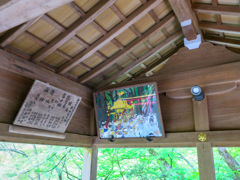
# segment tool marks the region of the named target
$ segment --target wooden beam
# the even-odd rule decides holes
[[[35,18],[31,20],[30,20],[22,25],[20,25],[17,27],[13,29],[12,29],[4,34],[0,39],[0,45],[1,47],[5,47],[8,43],[9,44],[15,39],[23,33],[33,24],[42,16],[38,16],[40,17]]]
[[[165,47],[170,45],[171,43],[175,41],[180,37],[182,36],[182,32],[180,31],[179,31],[172,35],[161,43],[155,47],[153,48],[141,57],[136,60],[131,64],[125,68],[120,71],[116,74],[112,76],[97,86],[96,88],[98,88],[110,83],[120,76],[128,72],[132,69],[137,66],[141,63],[148,59],[150,57],[157,53],[160,49],[165,48]]]
[[[240,7],[234,6],[228,6],[220,5],[222,6],[217,6],[202,4],[193,4],[192,7],[195,12],[206,13],[211,14],[228,15],[239,16],[240,14]]]
[[[81,16],[82,16],[86,15],[84,11],[80,10],[82,9],[75,3],[73,2],[69,4],[71,8]],[[93,21],[90,24],[94,27],[103,35],[104,35],[108,32],[105,29],[100,26],[97,22]],[[124,48],[122,44],[120,43],[115,39],[114,38],[111,42],[121,49]],[[116,5],[113,4],[113,5],[109,7],[111,8]],[[100,53],[99,51],[98,53]]]
[[[85,148],[84,153],[84,159],[82,173],[82,179],[85,180],[96,180],[97,176],[97,163],[98,153],[98,149],[96,148]]]
[[[239,26],[230,25],[220,24],[211,23],[205,22],[199,22],[199,27],[202,29],[211,30],[219,32],[225,32],[229,33],[234,32],[240,32],[240,30]]]
[[[66,134],[66,138],[64,139],[59,139],[43,137],[27,135],[17,134],[9,133],[9,128],[10,124],[0,123],[0,141],[3,142],[10,142],[23,143],[38,144],[51,145],[66,146],[85,147],[91,147],[93,138],[91,136],[87,136],[69,133],[64,133]]]
[[[48,43],[41,39],[31,33],[27,31],[26,31],[22,34],[26,37],[37,43],[42,46],[45,47],[49,44]],[[69,55],[58,49],[54,52],[57,54],[67,60],[70,61],[72,60],[72,57]],[[88,71],[92,70],[91,69],[90,67],[83,63],[80,63],[79,66]]]
[[[197,143],[198,162],[199,176],[200,180],[214,180],[216,179],[215,174],[215,169],[214,164],[213,153],[211,143],[207,143],[203,142],[205,143]]]
[[[221,37],[214,36],[204,35],[204,39],[208,42],[215,43],[213,44],[225,45],[234,47],[239,48],[240,48],[240,40],[238,39],[233,39]]]
[[[182,29],[185,36],[188,41],[193,40],[197,38],[197,32],[199,32],[199,28],[198,27],[196,18],[191,8],[191,5],[189,0],[169,0],[170,5],[172,6],[173,10],[177,17],[180,23],[190,20],[191,20],[191,24],[186,25],[182,26]]]
[[[168,59],[173,55],[177,53],[178,51],[182,46],[180,46],[178,47],[169,53],[165,56],[161,57],[161,59],[159,59],[155,62],[150,65],[145,69],[139,73],[137,73],[137,74],[133,76],[133,78],[137,78],[143,74],[149,73],[150,72],[154,70],[152,69],[154,69],[158,66],[163,62]]]
[[[233,82],[222,84],[210,86],[201,86],[201,88],[206,96],[210,96],[223,94],[228,93],[234,90],[238,87],[238,83]],[[176,99],[176,100],[192,98],[192,95],[189,89],[178,89],[180,90],[170,91],[166,92],[166,96],[172,99]]]
[[[187,89],[189,90],[193,86],[197,84],[201,87],[212,86],[231,83],[236,83],[234,82],[240,81],[240,76],[239,72],[240,66],[240,62],[233,62],[228,64],[216,65],[211,67],[207,67],[194,70],[191,70],[183,72],[178,72],[171,75],[171,74],[158,75],[147,77],[141,77],[141,79],[135,79],[134,81],[118,84],[107,86],[99,89],[101,90],[115,88],[121,86],[133,85],[134,84],[150,82],[157,82],[158,86],[158,89],[159,93],[164,93],[170,91],[180,90]]]
[[[62,33],[49,43],[50,44],[33,55],[33,62],[38,62],[40,61],[57,49],[59,47],[69,40],[71,38],[79,31],[85,27],[89,24],[97,17],[114,3],[117,1],[115,0],[109,0],[105,1],[101,1],[96,4],[85,16],[79,19],[70,26],[66,31]]]
[[[175,17],[173,13],[170,14],[157,24],[144,33],[143,32],[142,36],[135,40],[125,47],[122,51],[118,52],[108,59],[98,66],[88,73],[79,78],[79,82],[81,83],[85,83],[87,81],[105,70],[109,67],[116,63],[117,61],[131,52],[136,46],[147,38],[152,34],[165,27],[170,23],[174,21],[175,19]]]
[[[74,60],[70,62],[65,65],[59,69],[58,73],[62,74],[68,71],[75,66],[89,57],[95,52],[99,49],[103,47],[108,43],[114,38],[116,37],[120,34],[130,26],[134,23],[141,19],[145,14],[158,5],[163,0],[150,0],[144,5],[138,9],[133,13],[124,21],[120,23],[108,33],[104,36],[98,40],[92,45],[87,49],[81,52],[81,53],[72,59]]]
[[[195,127],[195,131],[208,131],[210,130],[209,125],[208,107],[207,101],[207,97],[206,97],[201,101],[197,101],[193,99],[193,105],[194,117]]]
[[[50,83],[52,85],[79,96],[83,97],[81,104],[83,104],[88,107],[92,108],[92,90],[75,82],[74,82],[54,73],[49,71],[34,64],[30,62],[14,56],[2,50],[0,50],[0,68],[25,77],[33,80],[37,79],[41,81]]]
[[[45,1],[47,0],[13,0],[15,1],[10,1],[4,5],[0,6],[0,25],[1,23],[0,29],[0,33],[19,25],[28,21],[35,18],[63,5],[68,3],[72,1],[73,0],[58,0],[60,1],[51,0]]]
[[[93,147],[102,148],[126,148],[147,147],[147,148],[152,147],[196,147],[196,143],[201,143],[198,139],[199,132],[180,132],[176,133],[166,133],[166,138],[152,137],[153,140],[149,142],[145,138],[141,138],[113,139],[116,141],[112,142],[108,141],[108,139],[101,139],[97,137],[94,138],[93,143]],[[239,129],[234,131],[209,131],[203,132],[206,134],[207,138],[206,142],[211,142],[211,143],[213,147],[232,147],[230,146],[239,147],[240,145],[240,133]]]

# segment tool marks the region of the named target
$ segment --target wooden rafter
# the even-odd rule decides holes
[[[240,30],[239,26],[230,25],[222,24],[217,24],[205,22],[199,22],[199,27],[202,29],[212,30],[216,31],[225,32],[240,32]]]
[[[60,31],[63,32],[67,31],[66,30],[66,28],[64,26],[60,24],[55,20],[49,16],[45,14],[45,15],[42,16],[42,19],[46,21],[52,25]],[[90,45],[80,38],[80,37],[76,35],[72,37],[72,39],[81,45],[85,48],[88,48]],[[98,52],[96,52],[95,55],[104,60],[107,58],[102,54],[103,53]],[[83,63],[80,63],[80,67],[81,65]],[[89,71],[89,70],[85,68],[85,69]],[[55,50],[57,51],[60,49]],[[69,3],[72,4],[74,3]],[[79,6],[78,8],[80,9]],[[75,6],[77,6],[76,4]]]
[[[108,33],[104,36],[98,40],[92,45],[87,49],[85,50],[75,57],[74,57],[73,61],[72,61],[60,68],[58,72],[61,74],[65,73],[76,65],[83,61],[89,57],[95,52],[99,49],[106,45],[108,43],[114,38],[118,36],[120,34],[130,26],[134,23],[141,19],[144,15],[160,3],[163,0],[152,0],[150,1],[149,1],[144,5],[138,9],[133,13],[124,21],[120,23]]]
[[[195,12],[206,13],[212,14],[229,15],[239,16],[240,14],[240,8],[236,6],[228,6],[220,5],[222,6],[217,6],[202,4],[193,4],[192,7]]]
[[[22,34],[26,37],[37,43],[42,46],[45,47],[49,44],[48,43],[41,39],[37,37],[31,33],[27,31],[26,31]],[[62,51],[58,49],[54,52],[57,54],[67,60],[70,61],[72,60],[72,57]],[[92,70],[91,69],[90,67],[83,63],[80,63],[79,66],[87,70],[88,71]]]
[[[141,57],[136,60],[131,64],[117,73],[106,80],[105,80],[98,85],[97,88],[101,87],[110,83],[120,76],[124,74],[129,72],[132,69],[137,66],[141,63],[145,61],[146,59],[150,57],[156,53],[161,49],[169,45],[178,39],[182,34],[179,30],[178,32],[172,35],[161,43],[146,53]]]
[[[185,36],[188,41],[193,40],[197,38],[197,35],[200,31],[198,27],[196,18],[191,8],[191,5],[189,0],[169,0],[169,2],[173,9],[180,23],[190,20],[191,20],[191,24],[186,25],[182,26],[182,29]]]
[[[33,56],[33,62],[38,62],[42,60],[70,39],[79,31],[85,27],[89,24],[97,17],[114,3],[117,0],[110,0],[106,1],[101,1],[94,6],[85,16],[79,19],[71,25],[68,29],[58,36],[48,44],[49,45],[39,51],[35,54]]]
[[[19,27],[13,28],[13,29],[9,31],[0,38],[0,45],[1,47],[5,47],[8,43],[9,44],[20,35],[24,32],[33,24],[42,16],[38,16],[40,17],[35,18],[31,20],[30,20],[22,25],[17,26]]]
[[[28,21],[35,18],[63,5],[68,3],[72,1],[73,0],[57,0],[59,1],[51,0],[47,0],[49,1],[43,0],[15,0],[13,1],[9,1],[1,6],[0,7],[0,25],[1,23],[0,29],[0,33],[19,25]]]
[[[79,78],[79,82],[81,83],[85,83],[87,81],[105,70],[110,67],[114,64],[120,59],[125,56],[129,53],[138,45],[147,38],[154,33],[166,27],[167,25],[175,20],[175,17],[173,13],[171,13],[167,16],[157,24],[156,24],[151,28],[149,30],[142,34],[142,36],[138,38],[125,47],[123,50],[118,52],[111,57],[95,68],[91,71]]]
[[[81,16],[85,16],[86,14],[85,12],[81,10],[79,6],[73,2],[69,4],[72,9]],[[100,26],[97,22],[93,21],[90,24],[94,27],[103,35],[104,35],[108,32],[105,29]],[[120,43],[115,39],[114,38],[111,42],[117,46],[117,47],[121,49],[124,48],[122,44]],[[97,51],[97,52],[94,54],[98,56],[98,53],[101,53]],[[115,6],[114,3],[111,7],[110,5],[110,9],[112,6]],[[90,47],[88,46],[89,47],[84,47],[86,48]]]
[[[240,40],[238,39],[233,39],[221,37],[214,36],[204,35],[204,39],[208,42],[210,42],[214,44],[225,45],[235,47],[240,48]]]
[[[177,53],[177,51],[183,46],[178,46],[180,47],[177,47],[171,51],[171,52],[164,56],[159,59],[151,64],[141,71],[136,73],[137,74],[134,74],[133,78],[137,78],[143,74],[146,74],[151,72],[157,67],[172,56],[173,55]]]

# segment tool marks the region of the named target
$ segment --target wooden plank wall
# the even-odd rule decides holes
[[[192,96],[190,92],[191,87],[195,85],[202,87],[203,91],[206,95],[207,109],[206,115],[209,119],[209,131],[226,130],[240,130],[240,91],[238,83],[240,79],[239,71],[240,65],[240,55],[232,52],[223,47],[218,46],[214,46],[209,43],[203,43],[200,48],[190,51],[185,47],[180,49],[177,54],[172,56],[161,70],[154,75],[149,77],[140,77],[132,81],[113,85],[99,89],[102,90],[111,88],[122,87],[126,85],[130,85],[149,82],[157,82],[160,98],[161,109],[162,113],[164,126],[166,133],[187,132],[193,132],[199,130],[195,128],[196,123],[194,120],[194,116],[193,109],[194,105],[192,100]]]
[[[1,84],[0,89],[0,123],[12,124],[20,108],[32,85],[35,79],[42,80],[40,81],[48,82],[52,85],[60,88],[72,93],[83,97],[82,103],[78,107],[66,131],[66,132],[84,135],[88,135],[92,134],[90,131],[90,109],[92,109],[92,90],[58,75],[44,69],[40,68],[33,64],[10,55],[8,53],[1,51],[1,55],[0,57],[1,61],[0,70],[0,80]],[[31,76],[25,72],[27,72],[33,75]],[[31,70],[29,65],[33,66]],[[15,71],[17,73],[12,73]]]

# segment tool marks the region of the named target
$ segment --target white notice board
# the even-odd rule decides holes
[[[82,98],[50,85],[37,80],[35,81],[21,108],[13,124],[16,125],[40,129],[57,132],[64,133],[78,106]]]

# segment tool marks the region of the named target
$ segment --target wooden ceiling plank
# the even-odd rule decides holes
[[[26,37],[39,44],[44,47],[48,45],[48,43],[41,39],[31,33],[27,31],[26,31],[22,34]],[[54,52],[59,55],[65,59],[69,61],[72,60],[72,57],[62,51],[58,49]],[[88,71],[92,70],[91,69],[90,67],[83,63],[78,64],[83,68],[87,70]],[[56,68],[55,66],[54,69]]]
[[[42,17],[43,21],[44,20],[59,30],[59,31],[64,32],[66,30],[65,27],[60,24],[55,20],[48,15],[46,14],[45,13]]]
[[[125,20],[126,18],[122,12],[121,12],[117,6],[113,5],[112,4],[111,8],[117,15],[121,20]],[[134,25],[132,25],[129,27],[139,38],[141,35],[141,33],[136,29]]]
[[[0,6],[0,25],[1,23],[0,29],[0,33],[17,26],[28,21],[44,14],[48,12],[72,1],[73,0],[57,0],[59,1],[51,0],[47,0],[49,1],[43,0],[13,0],[15,1],[10,1],[4,5]]]
[[[129,71],[143,62],[148,58],[155,54],[156,52],[165,47],[169,45],[182,35],[181,31],[178,31],[178,32],[172,35],[161,43],[155,47],[153,48],[141,57],[136,60],[131,64],[127,66],[127,67],[120,71],[116,74],[112,76],[97,86],[97,88],[99,88],[110,83],[120,76],[124,74],[129,72]]]
[[[30,20],[22,25],[19,26],[9,31],[3,35],[0,39],[0,45],[1,47],[5,47],[8,43],[9,44],[15,39],[23,33],[33,24],[42,16],[38,16],[40,17],[35,18],[31,20]]]
[[[68,4],[75,12],[81,16],[84,16],[86,13],[80,8],[79,7],[75,2],[72,2]]]
[[[225,5],[217,6],[202,4],[193,4],[192,7],[195,12],[205,13],[212,14],[226,15],[230,15],[239,16],[240,14],[240,8],[236,6],[227,6]]]
[[[120,59],[129,53],[138,45],[152,34],[160,30],[168,25],[175,20],[175,17],[173,13],[170,13],[169,15],[164,18],[164,19],[144,33],[143,32],[142,36],[135,40],[125,47],[122,51],[118,52],[111,57],[107,60],[98,66],[88,73],[79,78],[79,82],[81,83],[85,83],[87,81],[105,70],[110,67],[114,64]]]
[[[110,0],[106,1],[101,1],[94,6],[85,16],[79,19],[75,22],[64,32],[55,38],[54,40],[49,43],[50,44],[33,55],[33,62],[38,62],[40,61],[57,49],[59,47],[69,40],[71,38],[80,30],[87,26],[89,24],[97,17],[115,2],[117,0]]]
[[[83,61],[89,57],[95,52],[99,49],[106,45],[108,43],[114,38],[118,36],[120,34],[130,26],[134,23],[141,19],[144,15],[161,2],[163,1],[161,0],[150,0],[143,6],[138,9],[133,13],[124,21],[120,23],[108,33],[104,36],[98,40],[91,46],[87,49],[85,50],[75,57],[74,57],[73,61],[70,62],[61,68],[60,68],[58,72],[61,74],[65,73],[66,72],[76,65]]]
[[[229,25],[221,24],[217,24],[205,22],[199,22],[199,27],[202,29],[212,30],[217,31],[230,33],[233,32],[240,32],[240,30],[239,26]]]
[[[23,34],[24,36],[31,40],[44,47],[45,45],[46,47],[48,43],[41,39],[31,33],[27,31],[26,30]]]
[[[105,29],[100,26],[97,22],[93,21],[90,23],[93,27],[94,27],[103,35],[105,35],[107,32]],[[78,13],[80,14],[78,15],[84,16],[85,14],[86,13],[82,11],[80,7],[73,2],[74,3],[70,3],[70,4],[74,4],[74,8],[73,9]],[[122,44],[115,39],[114,38],[111,42],[117,46],[118,48],[123,49],[124,47]],[[101,58],[101,56],[99,56],[100,51],[97,55],[95,52],[95,55]],[[114,6],[115,7],[114,3],[112,6],[109,7],[112,8]]]

